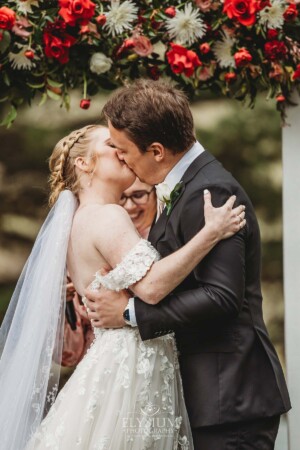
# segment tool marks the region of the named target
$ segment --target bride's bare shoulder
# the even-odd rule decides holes
[[[127,223],[131,223],[130,217],[123,207],[119,205],[115,204],[109,204],[103,205],[94,203],[81,208],[77,211],[75,219],[79,222],[86,224],[87,228],[93,228],[96,226],[99,230],[99,227],[116,227],[123,226]]]

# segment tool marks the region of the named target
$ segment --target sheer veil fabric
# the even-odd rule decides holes
[[[59,373],[58,367],[54,370],[52,361],[60,361],[61,357],[65,304],[66,278],[66,259],[69,238],[74,214],[78,206],[76,198],[71,191],[64,190],[60,195],[56,203],[49,213],[39,233],[32,250],[15,289],[7,312],[0,330],[0,450],[22,450],[39,425],[55,399],[58,387]]]

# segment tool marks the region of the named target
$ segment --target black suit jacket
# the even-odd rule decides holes
[[[176,289],[156,306],[147,305],[139,299],[135,300],[136,317],[142,340],[152,339],[174,330],[180,357],[180,363],[185,399],[192,428],[239,421],[282,414],[291,408],[284,376],[276,352],[269,338],[262,314],[262,300],[260,280],[261,258],[260,233],[253,207],[248,197],[240,185],[209,152],[206,151],[197,157],[183,176],[183,188],[169,216],[164,211],[150,233],[149,239],[163,257],[173,253],[192,238],[204,226],[203,191],[207,187],[212,194],[213,206],[222,206],[231,194],[237,195],[237,204],[246,204],[247,226],[231,238],[220,242]]]

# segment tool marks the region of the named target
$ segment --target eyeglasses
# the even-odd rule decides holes
[[[134,204],[139,205],[143,205],[147,203],[149,199],[149,197],[151,193],[155,188],[154,187],[149,191],[143,191],[145,190],[135,192],[131,195],[127,196],[124,194],[122,194],[119,204],[122,206],[124,206],[129,198]]]

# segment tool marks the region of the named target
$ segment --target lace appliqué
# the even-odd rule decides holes
[[[95,280],[92,284],[94,288],[96,284],[101,285],[110,290],[118,291],[128,288],[143,278],[151,267],[154,262],[159,260],[160,257],[157,251],[147,240],[141,239],[122,260],[117,266],[106,275],[102,276],[99,272],[96,273]]]

